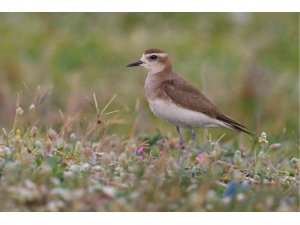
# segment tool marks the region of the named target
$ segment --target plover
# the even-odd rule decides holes
[[[144,87],[146,95],[151,111],[158,117],[176,126],[179,142],[178,162],[181,166],[188,157],[190,151],[196,140],[196,136],[194,128],[227,128],[239,132],[243,132],[252,135],[244,125],[223,113],[204,95],[195,87],[187,82],[181,77],[172,71],[172,64],[166,51],[154,48],[151,48],[146,50],[139,61],[128,64],[127,67],[141,66],[145,68],[148,72]],[[180,128],[186,128],[190,129],[192,134],[190,144],[187,148],[181,163],[180,161],[180,156],[183,149],[183,140],[180,132]]]

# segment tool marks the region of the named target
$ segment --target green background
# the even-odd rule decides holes
[[[290,139],[297,140],[298,132],[298,120],[299,30],[297,13],[0,13],[0,78],[0,124],[7,129],[11,128],[14,118],[17,92],[23,92],[20,104],[25,111],[24,116],[29,124],[32,120],[27,112],[29,105],[35,101],[37,86],[44,90],[50,88],[51,92],[39,107],[36,123],[41,127],[60,127],[62,123],[59,110],[67,116],[72,116],[80,112],[79,121],[85,118],[91,121],[96,120],[96,114],[91,102],[93,102],[92,93],[96,93],[100,108],[104,106],[113,95],[118,96],[109,108],[120,111],[112,117],[122,121],[110,127],[111,132],[127,136],[135,123],[135,132],[156,133],[158,128],[161,132],[175,132],[173,127],[155,118],[149,110],[143,89],[146,72],[140,68],[131,69],[124,67],[129,63],[140,58],[144,50],[151,47],[162,48],[168,52],[173,63],[174,70],[203,91],[224,112],[240,121],[257,134],[264,130],[271,138]],[[211,131],[218,136],[225,131]],[[228,132],[227,137],[232,137],[232,132]]]
[[[299,13],[1,13],[0,18],[0,200],[0,211],[299,211],[299,98]],[[206,138],[199,129],[197,142],[182,168],[176,163],[178,151],[176,130],[173,126],[157,118],[150,112],[144,92],[145,71],[141,68],[126,68],[127,64],[140,58],[145,49],[151,47],[162,48],[169,53],[175,71],[204,92],[222,111],[243,123],[259,136],[263,130],[267,135],[266,140],[251,140],[248,136],[221,129],[210,129],[211,138]],[[97,122],[93,93],[95,93],[100,110],[106,109]],[[16,115],[16,107],[23,107],[23,115]],[[104,107],[115,94],[117,96],[108,107]],[[190,133],[185,132],[185,145]],[[118,113],[104,114],[118,109]],[[226,136],[220,139],[225,131]]]

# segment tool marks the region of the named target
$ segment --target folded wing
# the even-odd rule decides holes
[[[224,123],[230,127],[234,130],[239,132],[241,131],[251,135],[254,135],[245,129],[248,129],[243,125],[237,121],[227,116],[220,111],[217,107],[213,105],[209,99],[205,96],[196,88],[189,84],[180,77],[174,74],[171,79],[169,79],[163,82],[163,87],[165,92],[167,96],[171,99],[178,105],[187,109],[203,113]]]

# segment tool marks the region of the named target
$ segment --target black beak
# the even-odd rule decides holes
[[[125,67],[131,67],[138,66],[144,63],[140,60],[137,61],[129,64]]]

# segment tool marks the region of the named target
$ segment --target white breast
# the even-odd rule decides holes
[[[163,100],[150,100],[149,103],[150,108],[153,113],[157,116],[169,122],[170,123],[180,127],[186,128],[190,127],[191,128],[200,128],[219,127],[230,128],[222,122],[216,119],[210,117],[202,113],[183,108],[177,105],[170,100],[165,101]]]

